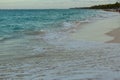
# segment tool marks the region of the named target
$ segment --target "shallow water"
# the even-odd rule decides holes
[[[109,80],[120,79],[120,69],[119,65],[120,66],[119,62],[120,62],[119,57],[120,59],[119,51],[120,53],[120,44],[109,44],[94,42],[78,41],[72,42],[74,41],[66,41],[65,43],[61,43],[61,45],[57,45],[52,47],[44,48],[44,52],[41,52],[41,54],[38,50],[38,53],[33,55],[25,55],[21,57],[17,55],[17,58],[15,55],[14,58],[10,58],[10,56],[6,59],[1,60],[0,65],[0,79],[7,80],[7,79],[18,80],[30,80],[28,79],[37,80],[52,80],[56,79],[61,80],[76,80],[74,79],[85,80],[91,79],[100,80]],[[109,76],[110,78],[107,77]]]
[[[117,74],[118,76],[113,76],[117,79],[119,75],[117,71],[119,71],[119,60],[120,44],[107,44],[102,42],[74,40],[69,34],[73,28],[77,26],[76,23],[88,23],[95,20],[107,18],[109,17],[118,15],[117,13],[107,12],[96,10],[1,10],[0,13],[0,79],[3,80],[70,80],[81,79],[86,80],[90,78],[100,78],[101,75],[103,79],[105,78],[106,80],[106,76],[102,75],[104,73],[109,73],[108,76],[113,75],[113,73]]]

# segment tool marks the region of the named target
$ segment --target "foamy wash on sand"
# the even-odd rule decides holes
[[[104,25],[104,20],[102,19],[108,19],[112,17],[115,17],[119,15],[118,13],[108,12],[107,12],[100,10],[91,10],[77,9],[79,10],[71,9],[65,9],[61,10],[0,10],[0,79],[25,80],[31,80],[29,79],[38,80],[42,79],[49,80],[59,79],[64,80],[84,79],[91,78],[95,78],[96,75],[101,75],[104,80],[107,77],[101,74],[105,73],[103,74],[110,73],[106,76],[110,76],[113,75],[113,78],[116,77],[112,72],[111,69],[114,70],[118,69],[119,64],[114,64],[114,60],[119,60],[114,58],[112,63],[110,63],[109,57],[113,57],[117,55],[117,57],[120,50],[119,48],[120,46],[119,44],[110,44],[102,43],[105,41],[111,39],[111,37],[105,36],[103,33],[110,31],[111,30],[118,27],[119,26],[117,26],[110,28],[107,26],[105,29],[104,27],[98,28],[97,24],[103,23]],[[91,35],[95,36],[96,35],[92,32],[88,32],[90,31],[87,29],[95,29],[96,33],[99,37],[100,34],[100,39],[95,38],[97,37],[92,37]],[[104,28],[103,32],[97,32],[100,31],[96,29],[96,27],[99,29]],[[100,20],[100,22],[94,24],[90,24],[95,22]],[[109,28],[108,31],[106,31],[106,28]],[[85,35],[85,34],[90,36],[82,36]],[[83,26],[83,25],[87,25],[88,26]],[[90,28],[87,27],[90,25]],[[80,29],[82,30],[77,30]],[[107,54],[109,53],[110,55]]]

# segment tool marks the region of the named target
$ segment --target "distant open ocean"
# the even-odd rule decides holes
[[[112,12],[108,12],[100,10],[96,10],[78,9],[61,9],[59,10],[0,10],[0,66],[1,64],[0,68],[4,73],[4,74],[0,72],[0,75],[4,76],[0,79],[5,78],[6,78],[5,80],[7,80],[7,78],[7,77],[11,77],[11,79],[11,80],[15,80],[13,79],[12,78],[17,72],[15,71],[7,71],[6,69],[10,68],[10,66],[12,66],[18,70],[18,72],[19,74],[20,69],[17,68],[21,67],[20,68],[24,67],[27,71],[28,66],[30,68],[28,69],[33,69],[30,65],[26,65],[30,63],[29,62],[27,63],[24,62],[24,59],[21,64],[17,64],[17,62],[8,62],[11,61],[18,61],[18,62],[25,58],[31,58],[31,56],[38,57],[39,54],[43,54],[40,56],[44,56],[45,54],[43,53],[49,53],[49,51],[52,51],[55,57],[56,52],[62,51],[62,46],[64,43],[61,46],[61,41],[65,42],[69,34],[69,30],[74,28],[78,22],[79,23],[82,25],[82,24],[96,21],[97,20],[103,19],[115,16],[119,14]],[[67,47],[68,49],[66,50],[70,50],[70,51],[78,46],[79,46],[77,42],[75,42],[75,45],[71,43],[70,45],[63,45],[65,46],[69,46]],[[83,42],[84,43],[80,43],[80,45],[89,46],[88,44]],[[30,75],[24,75],[23,73],[24,76],[28,76]],[[28,79],[29,80],[29,78],[27,77],[26,80]],[[23,66],[21,65],[26,64]],[[34,74],[33,72],[31,75]],[[37,61],[36,58],[35,61]],[[8,67],[7,65],[8,63]]]

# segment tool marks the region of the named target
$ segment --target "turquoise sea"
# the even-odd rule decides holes
[[[21,38],[27,37],[31,35],[29,34],[34,34],[38,32],[38,33],[42,31],[48,32],[47,31],[53,32],[51,31],[61,30],[63,28],[70,28],[73,22],[79,22],[77,21],[85,22],[97,19],[101,19],[112,16],[115,14],[99,10],[87,10],[81,9],[83,10],[71,9],[65,9],[60,10],[0,10],[0,41],[6,41],[10,39]]]
[[[81,42],[75,42],[69,44],[69,45],[65,42],[68,41],[72,41],[68,39],[69,31],[69,30],[73,29],[76,25],[78,23],[80,23],[80,25],[90,23],[88,22],[93,22],[97,20],[103,19],[119,15],[112,12],[108,12],[100,10],[96,10],[78,9],[62,9],[56,10],[58,9],[52,10],[53,9],[49,10],[0,10],[0,79],[7,80],[43,80],[42,78],[34,79],[36,75],[37,78],[37,71],[41,70],[42,72],[41,68],[46,69],[49,65],[46,64],[54,64],[54,61],[52,61],[52,58],[58,60],[55,58],[58,52],[60,56],[59,58],[61,58],[62,54],[60,55],[60,53],[67,53],[66,56],[69,53],[74,53],[74,49],[79,52],[79,49],[76,48],[80,45],[83,45],[87,50],[87,46],[91,46],[91,43]],[[48,78],[44,80],[53,80]],[[47,63],[50,61],[52,63]],[[47,66],[44,68],[45,64]],[[29,73],[29,70],[33,70],[31,71]],[[66,46],[65,48],[62,46]],[[41,64],[41,67],[37,67],[40,66]],[[51,57],[50,58],[50,59],[47,58]],[[33,69],[36,68],[35,70]]]

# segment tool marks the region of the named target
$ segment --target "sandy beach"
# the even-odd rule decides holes
[[[76,23],[77,25],[69,31],[70,30],[66,30],[67,32],[63,31],[61,32],[57,32],[61,35],[54,34],[54,33],[46,35],[51,38],[42,37],[39,35],[34,36],[36,35],[35,34],[27,38],[27,37],[20,39],[12,39],[5,42],[0,43],[0,45],[4,45],[0,47],[0,52],[4,54],[0,54],[0,80],[120,80],[120,40],[119,36],[120,28],[120,16],[113,16],[113,17],[101,19],[99,20],[93,21],[83,24]]]
[[[120,0],[0,0],[0,80],[120,80]]]
[[[120,20],[120,17],[119,16],[115,17],[117,16],[113,16],[112,18],[108,18],[103,20],[99,20],[95,22],[87,23],[89,24],[82,25],[82,28],[80,24],[79,30],[78,28],[76,32],[76,33],[71,34],[71,37],[72,35],[74,39],[81,40],[89,41],[104,42],[108,42],[114,39],[115,36],[115,38],[114,43],[115,41],[118,42],[119,42],[119,36],[118,32],[119,34],[120,22],[119,24]],[[117,37],[117,40],[116,39]]]
[[[107,42],[110,43],[120,43],[120,34],[119,36],[120,32],[120,28],[116,28],[118,29],[113,29],[115,30],[108,32],[110,33],[105,33],[108,35],[114,37],[114,39],[110,41]]]

